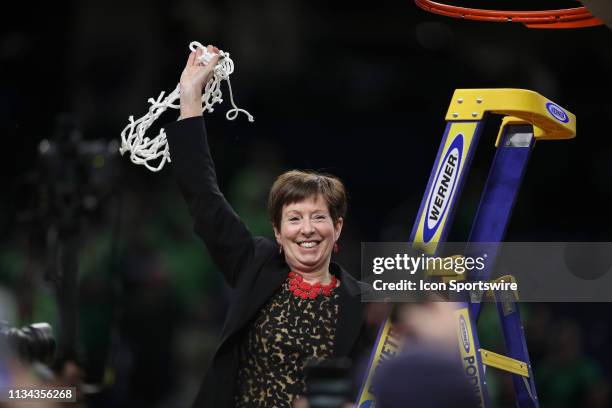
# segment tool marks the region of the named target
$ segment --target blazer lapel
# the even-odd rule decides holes
[[[361,301],[361,290],[356,280],[345,271],[338,266],[333,264],[339,272],[341,283],[339,287],[339,313],[336,334],[336,338],[334,350],[334,357],[348,356],[358,336],[363,323],[363,305]]]
[[[261,274],[254,283],[248,297],[248,301],[238,327],[242,327],[247,322],[256,314],[280,287],[287,278],[289,269],[282,256],[276,254],[269,263],[262,269]]]
[[[254,284],[252,295],[250,298],[249,310],[247,314],[249,315],[248,320],[265,304],[280,287],[287,278],[289,272],[289,268],[281,255],[275,255],[269,264],[264,267],[259,277]]]
[[[287,277],[289,271],[288,267],[284,261],[280,256],[274,256],[271,260],[265,263],[260,272],[259,276],[255,279],[250,287],[243,287],[234,295],[238,297],[233,300],[236,304],[237,309],[234,317],[227,321],[221,340],[220,345],[224,344],[227,340],[242,329],[246,323],[254,317],[254,316],[279,288]]]

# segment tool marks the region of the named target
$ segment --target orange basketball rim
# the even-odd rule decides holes
[[[553,10],[527,11],[492,10],[469,8],[443,4],[428,0],[415,0],[415,3],[421,8],[429,12],[455,18],[483,21],[498,22],[512,22],[521,23],[530,28],[562,29],[590,27],[604,24],[601,20],[593,16],[585,6],[574,8]]]

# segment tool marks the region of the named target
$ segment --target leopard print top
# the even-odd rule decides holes
[[[296,297],[289,289],[288,279],[256,315],[243,341],[240,352],[240,364],[238,374],[238,388],[235,398],[235,407],[240,408],[269,407],[290,407],[295,398],[305,393],[304,369],[309,362],[323,360],[332,356],[339,307],[337,286],[329,297],[319,295],[314,299]]]

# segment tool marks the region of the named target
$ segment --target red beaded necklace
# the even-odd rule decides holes
[[[289,284],[289,290],[293,293],[295,297],[300,297],[304,299],[308,298],[315,299],[319,293],[327,297],[331,296],[331,292],[337,286],[337,278],[333,275],[330,283],[326,285],[321,285],[321,283],[312,284],[303,281],[303,277],[295,272],[289,272],[289,276],[288,280]]]

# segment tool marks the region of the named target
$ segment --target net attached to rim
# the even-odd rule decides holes
[[[510,22],[521,23],[530,28],[561,29],[577,28],[597,26],[604,24],[601,20],[593,16],[589,10],[585,7],[580,7],[565,9],[533,11],[491,10],[455,6],[439,3],[429,0],[415,0],[416,5],[426,11],[433,13],[450,17],[471,20],[495,22]]]

